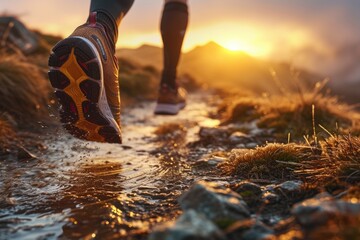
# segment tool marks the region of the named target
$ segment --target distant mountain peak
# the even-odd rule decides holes
[[[223,47],[219,44],[214,41],[211,41],[209,42],[202,47],[215,48],[219,48],[224,49],[224,47]]]
[[[220,56],[228,58],[230,57],[233,58],[242,58],[242,60],[254,60],[255,58],[243,51],[237,51],[235,52],[231,51],[214,41],[210,41],[204,45],[198,46],[194,48],[194,49],[186,53],[186,55],[197,56],[208,56],[208,54],[212,54],[214,56]]]
[[[142,45],[137,48],[137,49],[141,50],[146,49],[160,49],[160,47],[153,45],[148,44],[144,44]]]
[[[197,46],[192,50],[190,51],[209,51],[213,52],[214,51],[224,50],[226,49],[222,47],[222,46],[217,43],[213,41],[211,41],[209,42],[204,45]]]

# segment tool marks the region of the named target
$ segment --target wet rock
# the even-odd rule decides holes
[[[275,239],[274,233],[271,229],[260,222],[256,224],[250,229],[244,233],[241,239],[246,240],[266,240]]]
[[[213,157],[206,160],[206,161],[209,165],[213,165],[213,166],[223,162],[227,160],[227,158],[223,157],[215,156]]]
[[[277,185],[276,188],[286,193],[296,193],[301,191],[301,186],[302,188],[303,182],[301,181],[287,181]]]
[[[280,197],[280,196],[275,193],[274,193],[270,191],[265,191],[264,193],[263,191],[262,197],[262,201],[267,204],[273,204],[279,202],[281,198]]]
[[[243,200],[241,196],[235,192],[229,189],[222,189],[216,184],[203,181],[199,181],[192,186],[189,190],[180,197],[179,202],[183,210],[188,210],[193,209],[202,214],[215,223],[222,227],[227,226],[235,221],[242,220],[246,219],[250,217],[250,213],[246,204]]]
[[[251,205],[257,203],[261,201],[262,191],[260,186],[254,183],[247,181],[242,181],[234,186],[233,189],[245,200],[247,204]]]
[[[242,143],[239,144],[238,145],[237,143],[236,148],[241,149],[247,148],[246,147],[246,145]]]
[[[246,134],[242,132],[237,131],[233,133],[232,133],[230,137],[229,136],[229,141],[232,143],[241,143],[249,139],[247,134]]]
[[[176,222],[169,223],[156,227],[149,237],[149,240],[185,240],[189,239],[206,240],[224,240],[226,239],[224,235],[214,223],[209,220],[201,214],[193,210],[188,210],[176,220]]]
[[[28,150],[22,146],[19,146],[17,150],[17,159],[20,160],[24,160],[24,161],[36,159],[38,158],[32,153]]]
[[[227,160],[227,158],[223,157],[215,156],[207,160],[209,164],[214,165],[216,165],[223,162]]]
[[[274,232],[274,231],[265,225],[260,221],[257,221],[253,219],[250,220],[240,221],[236,223],[229,227],[226,231],[226,235],[228,240],[236,240],[240,239],[249,240],[256,240],[275,239]]]
[[[258,144],[253,142],[254,143],[250,143],[246,144],[246,148],[255,148],[259,145]]]
[[[266,185],[264,188],[264,193],[265,191],[274,192],[277,186],[278,185],[272,184],[268,184],[270,185]]]
[[[330,195],[326,194],[320,194],[315,197],[304,201],[295,205],[292,210],[292,213],[295,217],[298,223],[302,226],[306,228],[310,228],[325,224],[332,219],[339,219],[343,217],[349,218],[354,217],[358,217],[360,214],[360,202],[353,203],[342,200],[337,200],[333,199]]]

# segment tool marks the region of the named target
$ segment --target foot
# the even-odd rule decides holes
[[[156,107],[155,110],[155,114],[162,115],[175,115],[186,106],[186,97],[187,93],[185,89],[180,87],[178,87],[174,89],[166,85],[162,85],[160,89]]]
[[[97,20],[96,13],[91,13],[87,23],[77,28],[72,35],[56,44],[52,51],[49,60],[49,78],[60,104],[60,119],[65,129],[72,135],[81,139],[98,142],[121,143],[120,114],[120,98],[118,78],[118,64],[114,55],[115,47],[113,42],[109,40],[104,28]]]

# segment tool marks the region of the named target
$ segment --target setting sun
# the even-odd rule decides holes
[[[238,42],[234,41],[230,41],[226,43],[225,42],[224,47],[227,49],[232,51],[236,51],[243,50]]]

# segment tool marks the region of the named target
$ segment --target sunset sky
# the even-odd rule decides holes
[[[315,55],[333,57],[337,48],[343,45],[359,42],[360,36],[360,0],[354,0],[263,0],[189,0],[190,6],[190,25],[185,42],[184,51],[189,50],[195,46],[203,44],[209,41],[215,41],[226,48],[245,51],[251,55],[264,58],[290,58],[297,54],[303,55],[309,50]],[[0,9],[7,12],[18,14],[29,27],[40,29],[46,32],[65,36],[71,33],[74,28],[86,20],[90,1],[86,0],[10,0],[0,0]],[[159,23],[163,0],[136,0],[134,6],[124,20],[120,28],[118,47],[135,47],[145,43],[154,44],[160,46]]]

